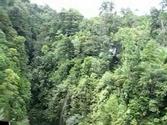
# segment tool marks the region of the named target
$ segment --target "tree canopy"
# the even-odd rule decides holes
[[[75,9],[64,10],[57,12],[48,6],[39,6],[35,4],[31,4],[29,0],[0,0],[0,120],[5,120],[10,121],[12,125],[167,125],[167,37],[167,14],[166,10],[167,4],[167,0],[162,0],[161,9],[152,8],[149,15],[144,15],[140,16],[136,15],[129,9],[122,9],[120,13],[114,11],[114,4],[109,1],[102,3],[98,17],[87,19]]]

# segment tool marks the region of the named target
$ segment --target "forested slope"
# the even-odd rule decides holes
[[[166,0],[162,1],[162,6],[159,10],[154,8],[150,11],[150,15],[138,16],[128,9],[122,9],[121,13],[116,13],[113,9],[114,7],[112,2],[105,2],[101,5],[99,17],[88,19],[84,18],[78,11],[73,9],[57,12],[46,6],[39,6],[31,4],[29,0],[0,0],[0,120],[6,120],[10,121],[12,125],[167,125],[167,29],[167,14],[166,10],[167,4]]]

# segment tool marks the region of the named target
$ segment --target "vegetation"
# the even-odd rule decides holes
[[[167,28],[167,14],[166,10],[167,4],[167,0],[162,0],[161,9],[152,8],[149,15],[138,16],[128,9],[122,9],[121,13],[114,12],[112,2],[105,2],[101,5],[99,17],[88,19],[84,18],[78,11],[73,9],[67,10],[63,10],[59,13],[46,6],[39,6],[31,4],[29,0],[0,0],[0,120],[10,120],[12,125],[167,125]]]

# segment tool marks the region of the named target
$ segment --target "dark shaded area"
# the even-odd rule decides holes
[[[10,125],[9,122],[4,121],[0,121],[0,125]]]

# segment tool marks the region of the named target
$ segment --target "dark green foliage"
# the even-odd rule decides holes
[[[60,32],[59,30],[59,32],[68,36],[70,35],[74,35],[75,33],[79,31],[79,23],[82,21],[83,17],[84,16],[81,16],[79,12],[75,10],[71,9],[69,11],[63,10],[65,11],[60,12],[58,16],[59,16],[59,21],[58,19],[59,23],[58,24]]]

